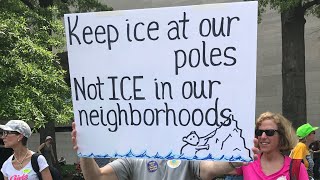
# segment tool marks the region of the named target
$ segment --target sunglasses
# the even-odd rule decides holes
[[[280,132],[278,130],[270,129],[264,130],[256,129],[255,132],[255,136],[262,136],[263,132],[264,133],[268,136],[274,136],[275,132],[279,132],[278,133]]]
[[[2,134],[3,137],[5,137],[9,135],[10,134],[12,134],[19,135],[20,133],[16,131],[3,131]]]

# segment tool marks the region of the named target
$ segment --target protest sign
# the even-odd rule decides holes
[[[78,149],[78,155],[85,157],[122,157],[172,159],[240,161],[252,161],[253,155],[250,150],[253,145],[255,111],[256,77],[257,27],[257,2],[242,2],[238,3],[212,4],[176,7],[73,14],[66,14],[64,18],[65,22],[73,106],[77,131]]]

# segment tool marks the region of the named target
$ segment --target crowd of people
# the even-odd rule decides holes
[[[251,180],[261,179],[265,180],[280,179],[319,179],[320,151],[319,147],[320,143],[315,138],[315,133],[318,127],[314,127],[308,123],[302,125],[295,131],[290,121],[281,115],[270,112],[264,112],[257,118],[255,126],[255,147],[251,147],[254,154],[255,160],[249,163],[233,162],[207,161],[154,160],[146,159],[117,159],[100,167],[95,160],[91,158],[80,157],[80,164],[85,179],[124,180],[148,180],[152,179],[183,180],[194,179],[211,180],[218,176],[225,175],[232,175],[225,179],[242,178],[240,179]],[[4,180],[18,179],[39,180],[38,174],[33,169],[31,165],[31,158],[34,152],[27,148],[27,142],[32,133],[28,124],[21,120],[10,120],[4,125],[0,125],[4,147],[13,149],[11,156],[5,160],[1,168]],[[42,144],[38,148],[38,152],[42,154],[37,159],[40,175],[44,180],[51,180],[52,176],[49,169],[56,161],[53,154],[52,143],[52,137],[48,136]],[[77,139],[77,133],[75,123],[73,123],[72,128],[71,139],[74,150],[78,150]],[[295,159],[298,163],[298,167],[296,171],[291,167]],[[172,167],[175,163],[180,165]]]

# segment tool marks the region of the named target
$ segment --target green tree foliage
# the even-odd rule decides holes
[[[287,117],[293,124],[296,128],[307,121],[306,96],[305,67],[305,41],[304,37],[305,23],[305,16],[311,14],[320,17],[320,0],[259,0],[259,10],[260,14],[264,12],[266,7],[278,10],[281,14],[282,45],[282,88],[283,86],[282,109],[283,115]]]
[[[64,49],[65,39],[63,26],[61,17],[65,13],[72,12],[89,11],[112,10],[108,6],[102,5],[95,0],[13,0],[0,0],[0,94],[0,119],[21,119],[34,123],[34,128],[41,128],[49,121],[54,121],[58,123],[67,123],[72,117],[71,93],[70,89],[64,80],[66,73],[61,66],[57,54]]]
[[[318,17],[320,17],[320,5],[319,7],[320,1],[318,0],[274,0],[260,0],[258,1],[259,5],[259,12],[261,13],[265,12],[265,10],[268,6],[273,9],[280,11],[278,12],[283,12],[294,9],[295,8],[298,6],[302,6],[305,11],[305,14],[312,14]]]

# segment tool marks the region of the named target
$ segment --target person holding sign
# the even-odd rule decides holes
[[[248,165],[237,168],[234,172],[239,175],[243,175],[245,180],[251,180],[262,179],[266,180],[270,179],[274,180],[275,179],[280,180],[292,179],[290,172],[290,164],[292,160],[287,156],[284,155],[289,152],[295,145],[297,141],[294,130],[291,124],[291,122],[281,115],[270,112],[265,112],[260,115],[256,122],[256,126],[255,135],[258,140],[258,147],[261,153],[258,157],[258,159]],[[308,179],[308,175],[305,167],[302,164],[299,169],[299,176],[295,179],[303,180]]]
[[[108,164],[101,168],[97,164],[93,158],[85,158],[81,157],[80,160],[81,168],[83,172],[85,179],[124,180],[145,180],[156,179],[179,180],[190,180],[199,179],[206,180],[206,179],[210,180],[217,176],[229,173],[231,171],[235,168],[247,164],[242,162],[224,162],[202,161],[161,160],[139,159],[118,159]],[[71,134],[74,147],[74,151],[78,149],[76,135],[76,130],[74,121],[72,125],[73,129]],[[252,150],[256,157],[259,149],[253,146]],[[255,139],[255,143],[258,141]]]

